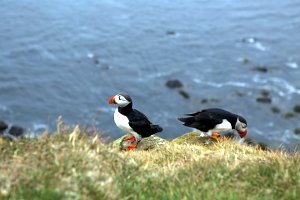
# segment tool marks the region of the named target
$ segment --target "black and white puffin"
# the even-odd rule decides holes
[[[131,137],[125,138],[124,141],[129,141],[129,139],[132,143],[136,140],[136,145],[129,146],[127,150],[131,150],[136,148],[139,143],[142,139],[143,138],[148,137],[163,130],[159,125],[153,125],[149,120],[144,114],[137,110],[132,108],[132,100],[130,96],[128,94],[124,93],[120,93],[111,97],[109,100],[109,104],[114,104],[118,106],[115,111],[114,116],[114,121],[118,128],[131,135]]]
[[[232,113],[222,109],[216,108],[209,108],[211,109],[206,109],[201,111],[189,114],[185,114],[190,117],[182,118],[178,118],[178,120],[182,121],[184,126],[195,128],[205,133],[211,137],[216,139],[220,138],[220,134],[217,133],[219,132],[226,131],[228,130],[235,129],[238,133],[241,139],[240,142],[243,142],[244,138],[247,134],[248,130],[247,129],[247,124],[246,120],[242,116],[235,114]]]

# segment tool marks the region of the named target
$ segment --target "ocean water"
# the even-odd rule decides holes
[[[249,127],[249,137],[268,144],[275,148],[282,145],[292,148],[300,143],[300,136],[293,133],[295,128],[300,128],[300,115],[295,113],[291,119],[285,119],[284,115],[293,111],[293,107],[300,102],[300,3],[296,0],[278,1],[257,0],[249,1],[227,0],[195,0],[179,1],[155,0],[151,1],[109,0],[72,1],[68,0],[35,1],[31,0],[1,0],[0,8],[0,120],[23,126],[35,134],[39,134],[45,130],[54,130],[57,117],[61,115],[64,121],[70,125],[79,124],[95,127],[115,139],[123,134],[115,126],[113,120],[114,108],[107,103],[109,97],[121,91],[129,92],[134,102],[134,107],[144,112],[153,122],[161,125],[165,129],[159,136],[171,139],[191,130],[182,126],[176,119],[184,114],[210,107],[220,107],[242,115],[247,119]],[[164,83],[172,79],[179,79],[183,84],[183,90],[190,95],[189,99],[183,98],[178,91],[167,88]],[[256,102],[262,90],[267,90],[272,101],[270,105]],[[267,67],[265,73],[253,69],[258,66]],[[280,113],[274,114],[271,110],[272,106],[280,109]]]

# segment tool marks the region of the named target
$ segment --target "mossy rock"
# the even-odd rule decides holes
[[[153,149],[159,146],[163,145],[169,141],[154,135],[151,136],[146,138],[143,138],[137,147],[136,150],[148,150]],[[113,142],[112,145],[113,147],[118,149],[121,150],[126,150],[128,146],[134,145],[137,143],[131,143],[131,141],[124,141],[125,138],[130,137],[132,137],[129,135],[124,135]]]
[[[185,143],[192,144],[196,144],[207,145],[212,144],[217,141],[216,140],[208,136],[200,136],[200,134],[196,132],[191,132],[183,135],[172,140],[172,143],[181,144],[187,144]]]

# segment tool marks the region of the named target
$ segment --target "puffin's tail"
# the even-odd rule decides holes
[[[195,117],[189,117],[185,118],[179,118],[177,119],[185,124],[182,125],[186,126],[189,126],[195,121],[194,118]]]
[[[157,133],[163,131],[163,127],[162,129],[159,125],[156,125],[150,124],[150,128],[146,131],[143,132],[143,137],[148,137]]]
[[[150,130],[151,134],[153,134],[163,131],[163,127],[162,129],[159,125],[155,125],[151,124],[150,126]]]

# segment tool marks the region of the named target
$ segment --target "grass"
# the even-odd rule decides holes
[[[179,144],[170,142],[155,149],[144,151],[120,152],[110,145],[98,140],[96,141],[89,137],[80,135],[75,142],[69,142],[69,135],[58,134],[50,136],[47,135],[36,139],[25,139],[14,142],[0,140],[0,199],[144,199],[231,199],[300,199],[300,157],[298,153],[289,154],[282,151],[265,151],[251,147],[239,145],[232,141],[228,141],[207,146],[188,144]]]

